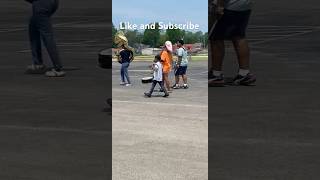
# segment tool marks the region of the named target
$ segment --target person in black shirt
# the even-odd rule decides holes
[[[33,64],[27,67],[27,73],[43,73],[48,69],[44,66],[43,61],[41,43],[41,39],[44,44],[47,50],[53,65],[52,70],[46,72],[46,76],[51,77],[60,77],[65,75],[65,72],[62,71],[62,66],[54,37],[52,25],[51,20],[51,16],[55,13],[58,8],[59,0],[25,0],[32,3],[32,8],[33,10],[29,25],[29,35],[33,60]]]
[[[132,50],[130,50],[127,46],[123,45],[122,47],[121,45],[121,49],[118,55],[118,62],[121,63],[121,81],[120,85],[131,86],[131,82],[129,76],[128,70],[129,66],[133,59],[133,54]]]

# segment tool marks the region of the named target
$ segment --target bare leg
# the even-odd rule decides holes
[[[185,74],[186,75],[182,75],[182,77],[184,84],[187,84],[187,75]]]
[[[237,38],[236,38],[232,40],[238,59],[239,67],[241,69],[249,69],[250,65],[250,51],[248,43],[246,39],[242,38],[243,39]]]
[[[167,91],[171,91],[170,83],[168,75],[168,73],[163,73],[163,77],[165,85],[167,89]]]
[[[213,64],[212,68],[213,68],[212,70],[218,71],[222,71],[223,59],[225,54],[225,50],[224,41],[222,40],[215,40],[212,44],[212,49],[211,49],[213,60],[212,64]]]
[[[223,59],[224,59],[225,51],[224,41],[222,40],[214,40],[211,45],[212,45],[211,49],[212,55],[212,69],[210,70],[214,75],[214,71],[222,71]],[[219,87],[224,86],[224,81],[222,77],[222,76],[215,75],[214,78],[213,78],[208,81],[209,87]]]
[[[175,84],[178,85],[179,83],[179,78],[180,80],[179,76],[175,76]]]

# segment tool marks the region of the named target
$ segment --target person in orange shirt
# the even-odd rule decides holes
[[[160,55],[161,55],[161,60],[163,67],[163,81],[167,90],[167,92],[172,92],[171,89],[169,77],[169,74],[171,71],[172,66],[171,66],[173,58],[172,56],[172,52],[173,48],[172,47],[172,43],[170,41],[166,41],[162,51]]]

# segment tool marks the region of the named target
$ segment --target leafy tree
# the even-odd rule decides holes
[[[146,29],[144,32],[144,33],[142,41],[143,44],[149,45],[153,47],[156,47],[159,43],[160,38],[160,34],[159,23],[156,23],[155,25],[155,29]]]
[[[160,35],[159,44],[158,42],[158,47],[163,46],[161,45],[165,45],[164,44],[168,39],[166,33],[161,33]]]
[[[139,34],[138,30],[130,31],[131,30],[126,30],[125,35],[127,38],[130,46],[133,46],[135,43],[140,42],[136,39],[138,38],[138,34]]]
[[[208,32],[206,32],[203,36],[204,42],[204,46],[207,47],[208,47]]]
[[[175,43],[179,40],[184,39],[184,36],[185,32],[180,29],[167,29],[166,32],[167,40],[171,41],[174,44]]]

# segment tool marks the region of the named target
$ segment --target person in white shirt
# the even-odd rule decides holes
[[[156,55],[154,61],[153,66],[152,64],[153,75],[153,79],[151,88],[149,92],[144,93],[146,97],[151,97],[152,94],[156,85],[159,84],[161,89],[162,89],[165,94],[163,97],[168,97],[169,95],[165,87],[164,88],[163,77],[163,67],[161,63],[161,59],[160,55]]]

